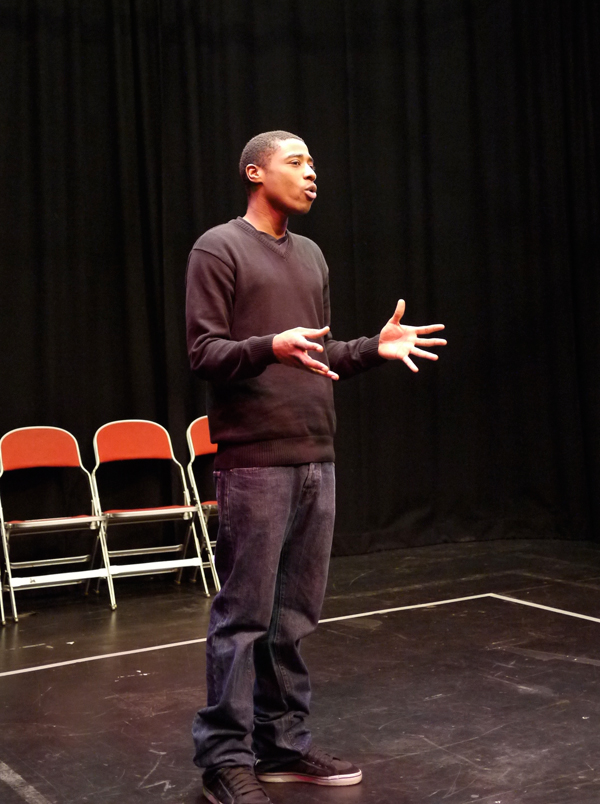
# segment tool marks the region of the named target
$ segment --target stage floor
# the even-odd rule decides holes
[[[355,787],[328,789],[301,784],[264,786],[275,804],[596,804],[600,799],[600,549],[591,543],[515,541],[447,545],[333,559],[322,623],[303,649],[313,682],[312,726],[315,743],[362,766],[363,783]],[[179,587],[165,579],[116,580],[118,610],[111,613],[106,594],[84,600],[76,590],[18,595],[20,621],[0,631],[0,801],[7,804],[125,804],[160,802],[202,804],[201,775],[192,763],[190,728],[195,709],[204,702],[204,641],[210,603],[195,586],[185,582]]]

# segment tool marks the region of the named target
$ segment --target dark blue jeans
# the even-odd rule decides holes
[[[312,738],[304,720],[309,713],[310,687],[308,673],[299,651],[301,640],[316,629],[325,592],[333,530],[335,499],[334,464],[318,463],[295,466],[243,468],[215,472],[219,510],[219,527],[216,549],[216,564],[222,588],[213,601],[207,643],[207,706],[197,713],[192,729],[196,748],[195,763],[204,768],[231,765],[253,765],[256,758],[278,762],[296,758],[307,752]]]

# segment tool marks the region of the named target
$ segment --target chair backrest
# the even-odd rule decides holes
[[[82,467],[78,444],[74,436],[64,429],[47,426],[32,426],[13,430],[5,434],[0,440],[0,472],[20,469],[42,467]]]
[[[168,432],[162,425],[148,420],[121,420],[108,423],[99,428],[94,437],[94,448],[97,466],[101,463],[115,461],[145,459],[166,459],[176,461]]]
[[[214,454],[218,452],[218,446],[211,441],[210,436],[208,418],[207,416],[202,416],[193,421],[189,426],[187,432],[187,438],[190,455],[192,461],[195,456]]]

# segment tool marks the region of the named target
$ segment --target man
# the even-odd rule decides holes
[[[421,337],[444,326],[409,327],[400,324],[405,308],[402,300],[379,336],[338,343],[330,334],[328,269],[321,251],[311,240],[287,232],[288,216],[308,213],[317,195],[315,167],[304,140],[288,131],[261,133],[245,146],[239,169],[249,195],[246,215],[207,231],[195,244],[189,258],[187,280],[187,335],[191,367],[200,378],[209,381],[208,410],[212,440],[220,445],[214,464],[220,517],[215,558],[222,588],[213,601],[207,643],[207,706],[196,714],[193,729],[196,764],[203,769],[204,796],[214,804],[268,804],[269,799],[259,782],[310,782],[323,785],[349,785],[361,782],[362,772],[349,762],[332,757],[313,746],[305,720],[309,712],[310,692],[308,673],[299,652],[300,641],[316,628],[325,591],[334,520],[334,417],[332,381],[352,376],[391,359],[403,360],[411,370],[418,371],[410,356],[438,359],[420,347],[446,344],[442,339]]]

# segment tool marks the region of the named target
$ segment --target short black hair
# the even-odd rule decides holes
[[[251,192],[256,185],[248,179],[246,172],[246,167],[251,164],[261,167],[265,167],[271,154],[277,150],[280,142],[290,139],[296,139],[304,142],[303,138],[290,132],[281,130],[276,130],[259,134],[252,138],[245,146],[242,152],[239,164],[239,173],[247,192]]]

